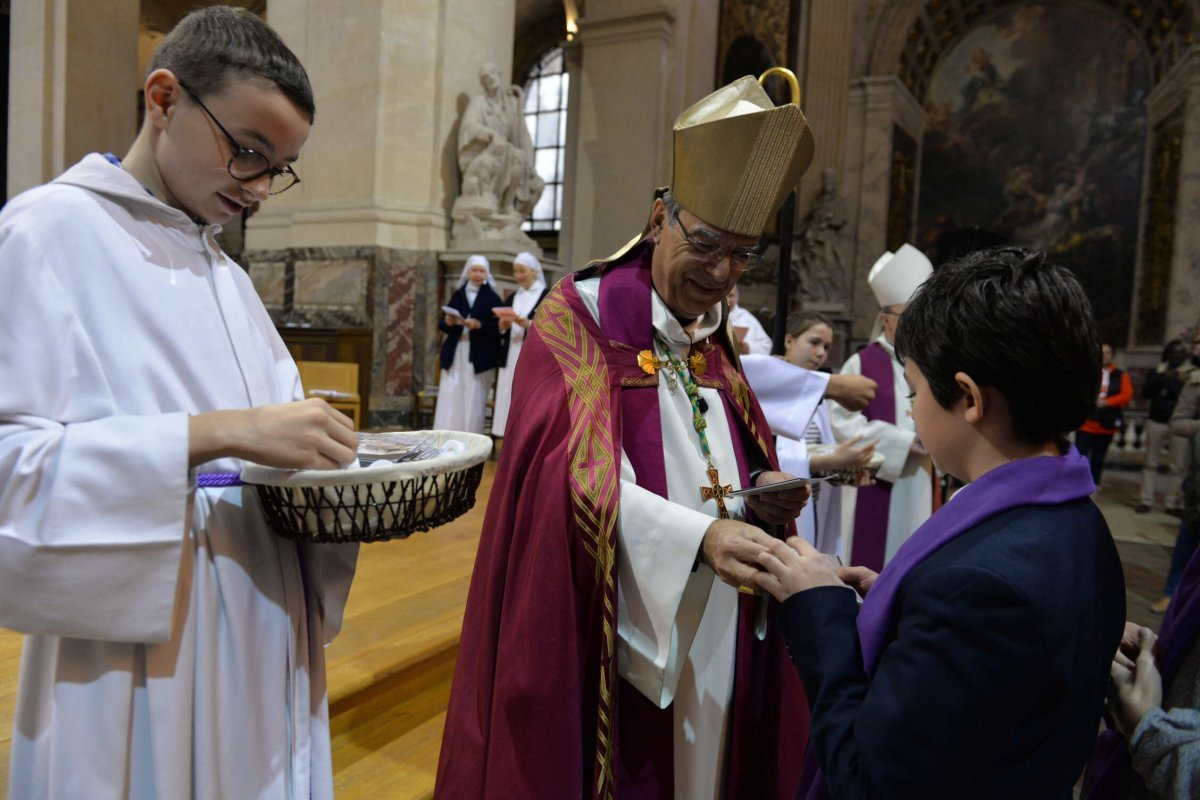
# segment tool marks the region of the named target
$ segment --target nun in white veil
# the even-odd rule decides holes
[[[503,336],[493,415],[492,436],[503,437],[510,409],[513,377],[524,339],[537,306],[548,291],[541,263],[532,253],[522,252],[515,257],[513,264],[513,276],[519,287],[504,298],[512,309],[511,318],[500,319],[500,329]]]
[[[485,433],[485,407],[499,359],[500,345],[499,321],[492,310],[503,304],[496,290],[488,260],[480,255],[472,255],[465,264],[458,286],[447,304],[456,314],[445,313],[439,320],[439,329],[447,334],[440,353],[441,369],[434,423],[434,429]]]

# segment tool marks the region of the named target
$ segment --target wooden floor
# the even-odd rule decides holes
[[[365,545],[360,551],[356,577],[349,598],[342,632],[326,650],[336,795],[341,800],[402,800],[431,797],[466,595],[495,462],[487,461],[476,507],[458,520],[431,532],[415,534],[407,540]],[[0,629],[0,798],[7,795],[8,763],[21,636]]]

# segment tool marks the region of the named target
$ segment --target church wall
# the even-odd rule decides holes
[[[650,211],[653,189],[669,183],[671,159],[671,125],[682,110],[714,89],[716,5],[655,0],[588,0],[577,39],[578,74],[572,76],[572,103],[568,131],[574,149],[573,186],[568,188],[570,219],[565,221],[560,252],[565,265],[576,266],[610,254],[643,229]]]
[[[22,0],[11,6],[7,175],[7,197],[52,179],[91,151],[124,153],[135,136],[137,72],[138,0],[116,0],[99,4],[86,0]]]
[[[434,312],[445,300],[438,254],[449,245],[449,208],[458,191],[457,122],[470,96],[481,92],[479,69],[488,60],[500,67],[503,83],[511,83],[514,15],[513,0],[372,0],[356,3],[351,14],[345,5],[306,0],[271,0],[267,18],[299,56],[311,75],[318,104],[316,125],[297,167],[304,179],[303,190],[275,197],[248,221],[245,259],[253,273],[275,285],[281,278],[292,287],[291,303],[275,304],[270,309],[282,331],[306,327],[367,328],[372,340],[369,426],[409,423],[417,390],[436,381],[434,358],[440,341]],[[347,278],[360,293],[347,303]]]

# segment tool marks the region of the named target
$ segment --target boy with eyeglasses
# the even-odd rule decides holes
[[[145,124],[125,158],[92,154],[50,183],[13,198],[0,217],[0,423],[0,625],[26,633],[15,718],[9,792],[12,798],[329,798],[332,786],[323,647],[337,631],[354,568],[356,546],[307,546],[278,538],[267,529],[254,493],[234,484],[243,459],[280,467],[333,467],[353,459],[357,439],[348,420],[319,400],[303,401],[296,368],[245,273],[221,252],[213,235],[240,210],[294,184],[293,164],[307,138],[314,113],[311,86],[297,58],[265,23],[243,9],[210,6],[189,15],[161,42],[145,80]]]

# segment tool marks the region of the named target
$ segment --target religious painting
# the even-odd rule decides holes
[[[979,23],[949,52],[933,74],[927,97],[918,211],[918,244],[938,263],[939,241],[1008,241],[1044,251],[1078,275],[1093,304],[1104,339],[1118,346],[1127,344],[1147,125],[1144,102],[1151,85],[1149,59],[1139,43],[1115,14],[1093,3],[1030,3],[1005,9]]]

